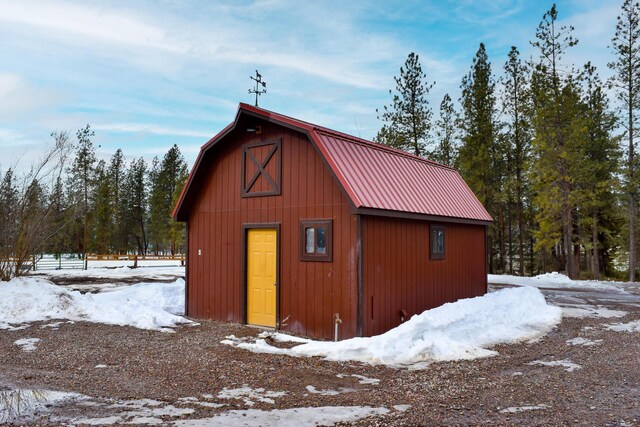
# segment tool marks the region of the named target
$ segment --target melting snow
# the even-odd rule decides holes
[[[142,283],[105,293],[95,294],[82,294],[54,284],[45,279],[29,277],[14,278],[0,287],[0,329],[30,322],[54,319],[66,319],[118,325],[128,325],[143,329],[165,330],[170,327],[192,322],[177,315],[184,313],[184,280],[180,279],[172,283]]]
[[[552,361],[541,361],[537,360],[529,363],[529,365],[538,365],[549,366],[553,367],[558,366],[565,368],[565,371],[569,372],[573,372],[575,370],[582,369],[582,366],[571,361],[567,359]]]
[[[245,385],[241,388],[229,389],[225,387],[223,390],[218,393],[217,397],[223,399],[242,399],[246,405],[251,406],[255,404],[254,400],[265,403],[275,404],[273,398],[285,396],[287,392],[281,391],[269,391],[262,388],[254,389]]]
[[[583,318],[589,317],[590,318],[614,318],[627,316],[628,312],[620,310],[612,310],[602,306],[597,306],[597,307],[584,304],[562,304],[562,314],[564,317]]]
[[[529,405],[517,407],[511,407],[505,408],[500,410],[501,413],[519,413],[527,411],[538,410],[548,409],[549,407],[548,405],[540,404],[538,405]]]
[[[356,406],[329,406],[327,407],[315,407],[280,409],[265,411],[251,409],[247,410],[236,410],[225,412],[210,418],[173,421],[175,426],[196,427],[220,426],[227,427],[239,426],[250,427],[261,427],[267,425],[276,425],[280,427],[295,427],[312,425],[332,426],[340,422],[353,422],[366,417],[384,415],[390,411],[386,408],[382,407]]]
[[[35,351],[37,347],[36,346],[35,344],[41,341],[39,338],[23,338],[25,339],[20,339],[15,341],[14,344],[22,347],[22,350],[27,352],[31,351]]]
[[[636,320],[638,321],[634,321],[627,323],[619,323],[604,325],[607,329],[618,332],[640,332],[640,320]]]
[[[306,389],[309,393],[316,394],[324,396],[333,396],[341,394],[350,392],[357,391],[356,389],[346,388],[340,388],[339,390],[325,389],[326,390],[317,389],[313,386],[309,384],[306,388]]]
[[[310,341],[289,349],[271,346],[261,337],[252,343],[229,335],[222,343],[257,352],[303,356],[321,356],[328,360],[343,361],[349,360],[394,366],[416,366],[423,362],[470,359],[495,355],[489,348],[499,343],[511,343],[541,337],[561,321],[561,309],[547,304],[541,292],[533,287],[504,289],[481,297],[461,300],[441,306],[414,316],[406,322],[382,335],[366,338],[354,338],[338,342]]]
[[[522,286],[531,286],[541,288],[573,288],[592,289],[625,292],[622,288],[629,285],[624,282],[614,282],[583,280],[572,280],[567,276],[556,272],[552,272],[532,277],[526,277],[507,275],[488,275],[488,282],[496,284],[506,284]]]
[[[581,337],[577,337],[566,341],[566,343],[572,345],[591,346],[600,344],[603,340],[601,339],[596,340],[592,340],[585,338]]]

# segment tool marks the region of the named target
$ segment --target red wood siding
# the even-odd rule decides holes
[[[425,221],[367,216],[362,216],[362,225],[364,312],[364,336],[380,334],[400,324],[400,310],[406,310],[408,317],[434,307],[459,299],[483,295],[486,289],[485,226],[443,223],[445,229],[445,260],[429,260],[429,222]]]
[[[200,167],[207,171],[195,183],[197,191],[189,209],[188,295],[187,299],[188,315],[198,318],[208,318],[224,321],[243,322],[245,312],[243,266],[243,224],[279,223],[281,232],[279,254],[279,321],[287,319],[281,328],[297,334],[326,338],[333,338],[333,314],[339,313],[344,322],[341,327],[341,338],[355,336],[357,300],[356,277],[356,219],[334,178],[304,134],[265,122],[261,122],[263,132],[259,135],[246,132],[250,119],[253,128],[257,119],[245,118],[247,123],[240,122],[237,128],[216,145]],[[243,144],[274,139],[282,139],[282,194],[277,196],[241,198],[241,168]],[[299,260],[299,219],[333,219],[333,262],[307,262]],[[258,190],[266,189],[264,182],[256,182]],[[263,147],[255,150],[261,155],[267,154]],[[250,179],[254,170],[244,172]]]

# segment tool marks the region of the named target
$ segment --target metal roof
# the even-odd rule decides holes
[[[176,206],[173,217],[178,217],[187,192],[204,154],[234,128],[241,114],[249,114],[306,133],[324,158],[357,211],[369,214],[391,214],[395,216],[424,216],[484,222],[492,222],[491,217],[455,169],[395,149],[246,104],[241,103],[235,121],[203,146]]]

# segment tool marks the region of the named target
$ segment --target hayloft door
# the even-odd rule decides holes
[[[261,326],[276,327],[276,320],[277,246],[277,229],[249,229],[247,239],[247,323]]]

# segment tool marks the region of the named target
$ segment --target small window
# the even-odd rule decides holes
[[[444,226],[440,225],[430,225],[430,259],[435,260],[445,259],[445,230]]]
[[[302,220],[300,223],[301,247],[300,259],[304,261],[332,261],[332,252],[331,248],[332,242],[332,220]]]

